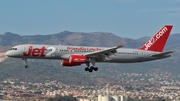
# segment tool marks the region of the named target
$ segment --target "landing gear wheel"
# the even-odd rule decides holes
[[[98,71],[98,67],[94,67],[94,71]]]
[[[91,72],[95,69],[94,68],[92,65],[89,70],[89,72]]]
[[[90,68],[89,71],[90,73],[94,70]]]
[[[89,68],[87,67],[86,66],[85,71],[89,71]]]
[[[28,65],[25,65],[25,68],[28,68]]]
[[[93,70],[96,71],[98,71],[98,67],[95,67],[91,66],[90,68],[86,67],[85,70],[86,71],[93,72]]]
[[[89,68],[92,70],[94,70],[94,67],[92,66]]]

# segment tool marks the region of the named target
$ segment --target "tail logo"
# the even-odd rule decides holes
[[[168,29],[169,28],[165,27],[161,30],[148,41],[145,45],[145,50],[148,50],[157,40],[161,38],[161,35],[162,37],[164,33],[168,31]]]

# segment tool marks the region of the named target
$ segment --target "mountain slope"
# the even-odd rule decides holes
[[[131,46],[132,44],[136,45],[138,43],[137,40],[135,40],[127,38],[122,38],[115,35],[111,33],[105,33],[97,32],[91,33],[73,32],[66,31],[55,34],[49,35],[37,35],[25,36],[21,36],[17,34],[12,34],[14,33],[7,32],[1,35],[0,36],[0,46],[10,46],[27,43],[47,44],[61,44],[76,45],[80,45],[97,46],[114,46],[118,44],[122,44],[126,46],[127,47]]]

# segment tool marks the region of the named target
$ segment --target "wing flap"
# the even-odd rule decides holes
[[[105,61],[105,59],[109,57],[111,55],[112,55],[118,51],[116,49],[123,47],[123,45],[118,45],[120,46],[117,46],[105,49],[105,50],[98,51],[89,53],[85,53],[84,55],[88,57],[92,57],[100,59],[104,61]]]

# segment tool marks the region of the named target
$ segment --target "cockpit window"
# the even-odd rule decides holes
[[[17,48],[12,48],[9,50],[17,50]]]

